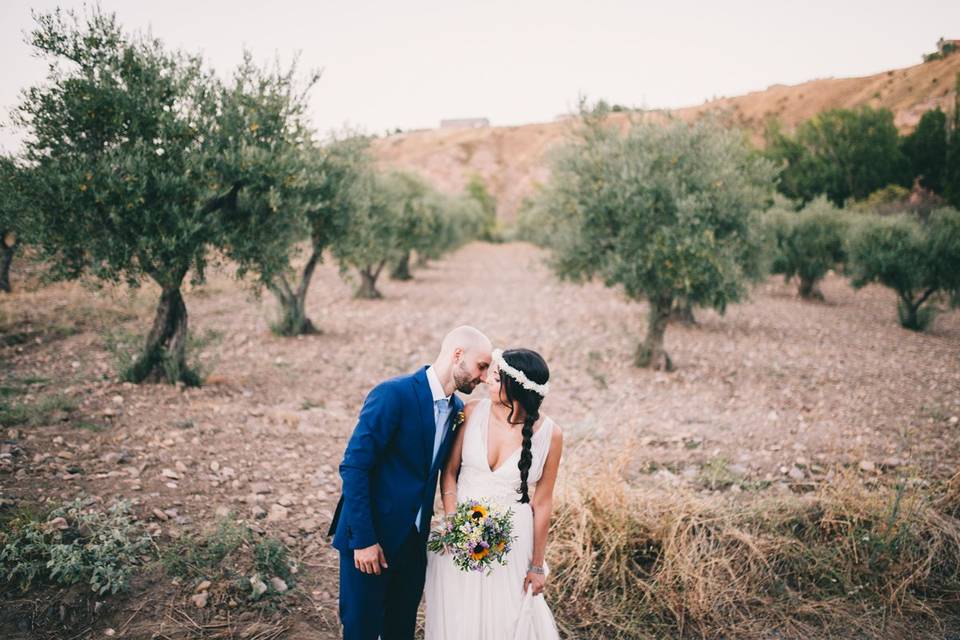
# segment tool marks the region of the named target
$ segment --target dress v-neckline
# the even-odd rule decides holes
[[[505,467],[508,462],[515,456],[522,451],[523,445],[517,448],[495,468],[491,468],[489,461],[489,428],[492,415],[492,401],[487,412],[487,417],[483,434],[484,447],[483,456],[485,467],[490,474],[495,474]],[[545,424],[544,422],[531,436],[531,439],[538,434]]]

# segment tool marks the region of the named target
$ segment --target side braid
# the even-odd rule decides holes
[[[520,502],[525,504],[530,502],[528,490],[528,477],[532,462],[532,444],[533,426],[539,416],[527,414],[522,429],[522,447],[520,459],[518,465],[521,476],[521,483],[519,491],[521,495]]]
[[[514,421],[514,413],[520,413],[524,416],[521,433],[522,437],[521,455],[518,463],[521,479],[520,486],[517,491],[520,496],[519,502],[525,504],[530,503],[528,480],[533,458],[532,453],[533,426],[540,419],[540,409],[543,398],[537,391],[525,389],[520,383],[509,375],[503,375],[499,378],[501,384],[499,402],[509,409],[508,424],[522,424]],[[502,357],[511,367],[520,371],[530,380],[541,385],[547,384],[549,377],[549,370],[546,363],[540,355],[528,349],[513,349],[502,352]]]

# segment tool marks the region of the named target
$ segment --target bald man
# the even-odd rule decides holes
[[[424,586],[426,566],[426,544],[439,473],[452,442],[454,419],[462,410],[464,404],[453,392],[471,393],[478,384],[485,381],[493,346],[485,335],[473,327],[460,326],[445,337],[435,362],[413,373],[380,383],[367,395],[340,467],[343,489],[328,535],[334,535],[333,546],[340,552],[340,614],[345,640],[413,640],[417,611]]]

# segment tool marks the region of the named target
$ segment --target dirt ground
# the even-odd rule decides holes
[[[901,475],[921,484],[952,475],[960,457],[960,312],[943,313],[926,334],[911,333],[897,326],[894,294],[877,286],[854,292],[842,277],[831,275],[823,285],[826,303],[803,302],[777,277],[760,284],[749,302],[730,308],[725,316],[700,310],[697,326],[670,325],[665,342],[679,370],[670,374],[635,369],[631,357],[645,327],[645,307],[597,284],[582,286],[557,282],[542,265],[543,253],[524,244],[474,244],[420,271],[412,282],[382,282],[383,301],[359,301],[331,263],[319,268],[308,301],[309,314],[323,334],[295,339],[275,338],[267,329],[274,310],[272,297],[258,300],[223,272],[186,295],[192,331],[222,331],[223,340],[209,348],[213,368],[209,384],[199,389],[116,383],[103,332],[121,327],[143,333],[152,317],[157,291],[92,290],[77,284],[57,284],[0,298],[0,321],[26,340],[0,347],[0,382],[36,377],[26,401],[59,392],[75,400],[78,410],[52,418],[51,424],[3,429],[4,444],[19,451],[0,460],[0,497],[8,506],[64,500],[81,494],[130,499],[163,541],[203,528],[230,512],[254,528],[281,537],[302,564],[297,597],[286,611],[273,617],[277,635],[248,633],[247,638],[338,638],[336,615],[336,559],[324,536],[339,490],[337,466],[364,395],[378,381],[430,362],[445,331],[463,322],[478,326],[499,346],[524,346],[541,351],[552,369],[551,394],[543,407],[567,433],[561,489],[571,470],[585,471],[627,455],[631,481],[698,488],[705,470],[719,469],[737,479],[730,490],[775,491],[829,479],[835,468],[848,466],[870,483]],[[215,637],[232,613],[224,608],[190,609],[189,592],[162,577],[136,584],[131,595],[114,601],[89,629],[77,629],[77,637],[101,637],[112,628],[118,637]]]

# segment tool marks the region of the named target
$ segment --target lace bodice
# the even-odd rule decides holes
[[[470,499],[486,499],[508,506],[516,506],[521,480],[518,464],[521,452],[519,447],[494,470],[490,469],[488,461],[488,436],[491,401],[487,398],[476,405],[465,428],[460,475],[458,481],[458,502]],[[528,476],[528,492],[532,499],[537,483],[542,475],[544,464],[550,448],[551,436],[554,424],[547,416],[532,436],[531,445],[532,461]]]

